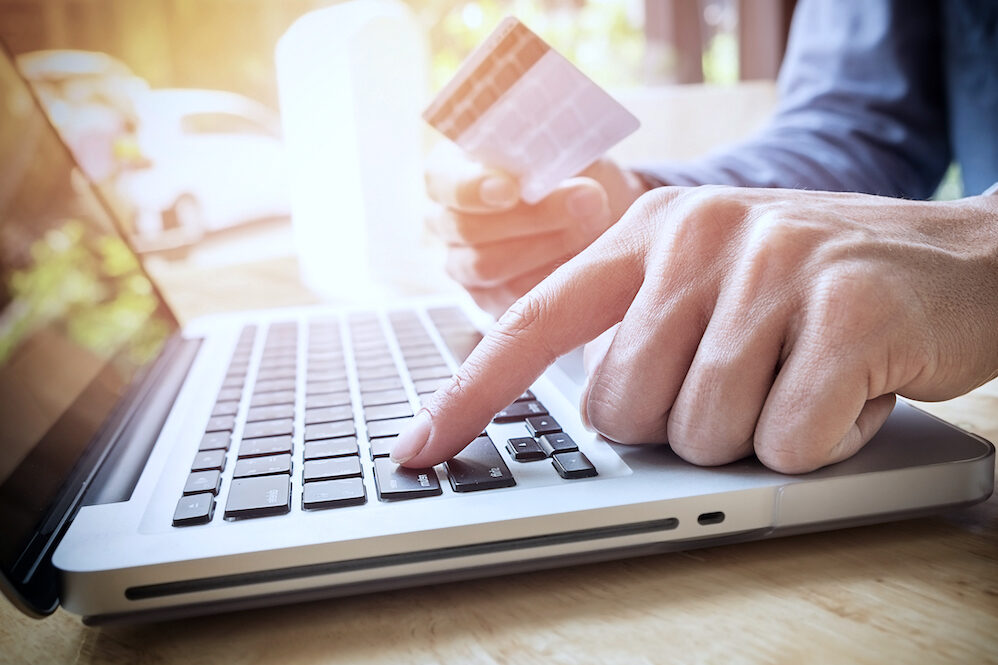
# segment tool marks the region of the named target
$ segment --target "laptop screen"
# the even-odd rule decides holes
[[[10,572],[29,538],[41,527],[68,474],[138,373],[154,360],[177,326],[87,178],[78,169],[8,56],[0,51],[0,202],[0,442],[0,566]]]

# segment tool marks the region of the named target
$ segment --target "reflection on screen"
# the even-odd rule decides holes
[[[12,504],[25,509],[23,519],[30,522],[52,497],[79,455],[137,372],[154,359],[176,326],[135,257],[115,229],[89,183],[76,168],[7,57],[0,60],[0,423],[0,503],[7,519]],[[74,423],[71,434],[56,425],[68,419]]]

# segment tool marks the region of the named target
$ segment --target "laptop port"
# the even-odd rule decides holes
[[[714,525],[723,522],[725,518],[725,512],[717,511],[715,512],[709,512],[700,514],[697,521],[701,525]]]

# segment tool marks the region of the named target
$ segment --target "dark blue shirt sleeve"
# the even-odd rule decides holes
[[[779,79],[781,101],[772,120],[755,137],[691,163],[663,164],[637,169],[654,182],[673,185],[719,184],[859,192],[918,199],[931,196],[950,163],[938,4],[927,0],[801,0],[794,15],[788,47]]]

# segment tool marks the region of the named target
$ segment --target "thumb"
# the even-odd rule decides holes
[[[435,201],[449,208],[463,212],[476,213],[496,212],[513,208],[519,201],[520,194],[518,182],[509,174],[499,170],[486,167],[471,160],[457,149],[441,149],[433,151],[427,161],[425,180],[428,194]]]
[[[613,341],[620,324],[618,323],[608,329],[594,340],[585,345],[583,352],[583,360],[584,368],[588,378],[586,386],[581,395],[579,409],[584,426],[588,429],[593,429],[588,417],[587,408],[588,400],[592,384],[592,378],[598,370],[604,359]]]

